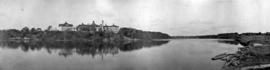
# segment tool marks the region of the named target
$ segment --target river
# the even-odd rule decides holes
[[[54,42],[50,43],[36,42],[27,43],[23,42],[5,42],[1,43],[0,48],[0,70],[220,70],[225,63],[221,61],[214,61],[210,59],[219,54],[226,53],[233,53],[237,51],[237,48],[241,47],[241,45],[236,44],[228,42],[223,42],[217,39],[171,39],[173,40],[168,40],[153,42],[136,42],[121,44],[123,43],[118,44],[88,43],[76,43]]]

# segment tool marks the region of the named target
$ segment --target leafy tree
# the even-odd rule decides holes
[[[29,32],[34,33],[36,32],[36,29],[35,28],[31,28],[31,31]]]
[[[30,31],[28,27],[23,27],[25,28],[22,28],[21,32],[25,33],[29,33]]]
[[[43,30],[41,28],[37,28],[36,31],[40,31],[39,32]]]
[[[159,32],[156,32],[144,31],[131,28],[121,28],[119,32],[117,33],[126,37],[132,38],[135,39],[133,38],[138,39],[166,39],[171,37],[167,34]]]
[[[23,29],[22,27],[21,33],[22,31],[22,36],[25,37],[26,36],[30,33],[30,29],[28,27],[24,27]]]
[[[52,28],[51,24],[50,26],[47,27],[46,31],[50,31]]]

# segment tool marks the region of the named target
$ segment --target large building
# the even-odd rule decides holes
[[[104,21],[101,21],[103,22],[99,25],[96,24],[94,20],[92,23],[93,24],[83,24],[83,23],[77,26],[76,29],[78,31],[83,31],[98,32],[105,32],[103,31],[108,32],[112,32],[117,33],[119,30],[119,26],[114,25],[108,26],[109,25],[104,25]]]
[[[75,29],[74,30],[73,25],[66,22],[63,24],[59,24],[59,26],[61,29],[61,31],[74,31]]]
[[[113,24],[113,25],[110,26],[106,25],[104,27],[104,31],[110,31],[116,33],[119,31],[119,26],[117,26]]]
[[[83,23],[77,26],[76,29],[78,31],[88,31],[93,32],[97,31],[97,27],[101,27],[94,22],[96,21],[93,21],[92,24],[85,24]]]

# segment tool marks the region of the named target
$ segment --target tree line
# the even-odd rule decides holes
[[[80,31],[49,31],[49,26],[47,30],[43,30],[40,28],[31,28],[25,27],[20,30],[15,29],[1,30],[0,31],[0,39],[3,40],[22,40],[26,39],[37,40],[89,40],[93,41],[106,40],[104,41],[110,40],[116,41],[114,40],[125,40],[126,38],[133,39],[167,39],[171,37],[167,34],[159,32],[154,32],[138,30],[133,28],[121,28],[118,33],[110,32],[98,32]]]

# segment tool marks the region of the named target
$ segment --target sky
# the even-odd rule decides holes
[[[229,32],[269,32],[270,30],[270,10],[270,0],[0,0],[0,23],[1,29],[20,29],[26,26],[31,27],[37,27],[45,29],[50,25],[56,27],[60,24],[66,21],[76,26],[82,23],[90,23],[94,20],[99,24],[103,19],[107,25],[115,24],[122,27],[130,27],[142,30],[151,31],[158,31],[172,35],[196,35],[215,34]]]

